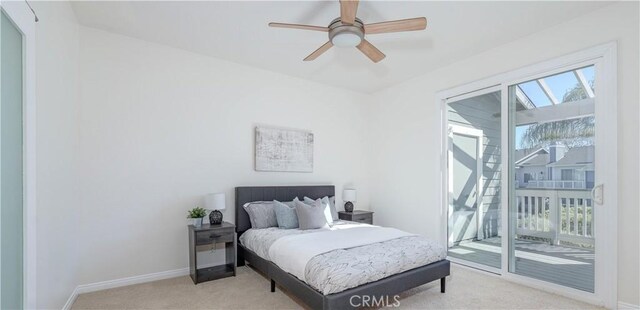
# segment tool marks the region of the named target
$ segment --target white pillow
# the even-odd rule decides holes
[[[338,220],[338,215],[337,210],[335,204],[335,196],[328,197],[326,196],[322,198],[324,202],[325,199],[327,201],[324,203],[329,203],[331,213],[334,221]]]
[[[315,206],[309,205],[298,200],[296,200],[295,203],[296,207],[295,208],[299,224],[299,229],[303,230],[325,228],[328,224],[325,217],[323,207],[321,204],[316,204]]]
[[[321,206],[324,208],[324,212],[327,222],[328,223],[332,225],[334,220],[330,204],[330,203],[328,199],[326,196],[327,199],[322,198],[315,200],[305,196],[304,198],[304,202],[308,205],[315,206]]]

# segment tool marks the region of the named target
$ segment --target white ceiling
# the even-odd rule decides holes
[[[611,2],[426,2],[361,1],[357,16],[366,23],[423,16],[428,18],[427,31],[371,35],[366,38],[388,56],[378,64],[373,63],[356,49],[333,48],[310,63],[301,60],[329,39],[324,32],[270,28],[266,25],[271,21],[325,26],[339,14],[339,2],[333,1],[188,2],[134,1],[93,2],[89,1],[74,1],[73,6],[80,24],[154,42],[331,85],[368,93],[384,88],[519,38],[595,10]]]

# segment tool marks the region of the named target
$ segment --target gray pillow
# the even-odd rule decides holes
[[[252,228],[261,229],[261,228],[276,227],[278,226],[276,215],[274,207],[274,203],[270,201],[261,201],[257,202],[246,203],[243,207],[248,213]]]
[[[328,225],[323,206],[319,203],[314,206],[311,206],[299,201],[295,201],[296,206],[295,208],[299,223],[299,228],[302,230],[315,229],[327,227]]]
[[[305,196],[304,199],[304,203],[311,206],[314,206],[319,204],[324,210],[326,219],[329,224],[333,224],[334,219],[333,214],[330,205],[329,198],[325,197],[321,199],[314,200],[310,198]],[[336,217],[335,219],[337,219],[337,211],[336,213]]]
[[[299,227],[298,218],[296,212],[295,207],[291,207],[285,202],[280,202],[274,199],[274,208],[276,215],[278,227],[285,229],[291,229]],[[293,201],[289,203],[295,204]]]
[[[295,208],[295,201],[300,199],[297,198],[299,197],[295,197],[292,201],[280,202],[292,208]]]

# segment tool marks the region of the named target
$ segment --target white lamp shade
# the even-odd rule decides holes
[[[225,194],[223,193],[214,193],[206,195],[205,200],[205,209],[214,210],[222,210],[226,208]]]
[[[356,190],[354,189],[344,189],[343,191],[342,200],[346,202],[352,202],[356,201]]]

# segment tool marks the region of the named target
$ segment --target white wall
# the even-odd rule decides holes
[[[40,19],[36,26],[36,100],[37,110],[36,153],[37,217],[37,308],[61,308],[78,283],[78,231],[80,207],[78,200],[78,110],[77,106],[78,84],[78,26],[69,3],[31,2]]]
[[[202,203],[205,193],[225,192],[227,196],[226,220],[234,221],[234,187],[244,185],[335,184],[339,200],[344,185],[354,185],[358,190],[360,208],[368,208],[368,171],[365,134],[367,129],[367,96],[143,41],[88,28],[80,27],[80,139],[81,199],[80,264],[81,284],[182,268],[188,265],[186,210]],[[259,124],[312,130],[315,136],[314,173],[279,173],[255,172],[253,168],[254,127]]]
[[[440,130],[440,108],[435,102],[435,93],[439,91],[610,41],[618,40],[618,102],[619,186],[619,201],[618,210],[619,222],[618,285],[619,301],[640,305],[639,266],[638,221],[639,217],[638,198],[638,144],[635,136],[638,132],[639,78],[638,3],[628,2],[613,5],[459,62],[434,71],[409,81],[374,94],[378,101],[372,116],[372,135],[378,137],[377,142],[372,146],[374,158],[372,175],[371,200],[379,224],[395,226],[434,238],[440,238],[444,230],[440,223],[441,197],[440,156],[438,151],[441,143]]]
[[[620,3],[435,71],[372,96],[363,95],[133,39],[78,26],[68,3],[33,3],[41,19],[37,26],[38,244],[38,308],[60,308],[76,285],[181,268],[187,265],[186,209],[200,203],[205,192],[227,192],[226,220],[233,220],[233,187],[238,185],[307,184],[335,183],[339,195],[344,185],[355,185],[359,191],[358,207],[375,209],[377,223],[399,227],[435,238],[440,237],[440,172],[438,148],[439,112],[434,96],[437,91],[612,40],[619,40],[619,142],[620,185],[619,228],[619,300],[638,305],[638,255],[638,150],[638,69],[638,3]],[[313,130],[316,135],[314,174],[253,172],[253,128],[257,123]]]

